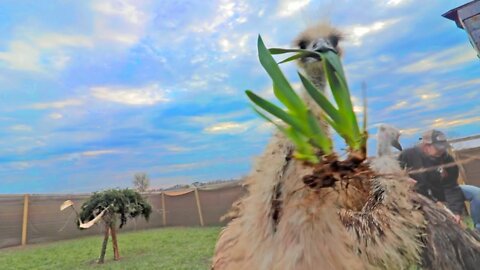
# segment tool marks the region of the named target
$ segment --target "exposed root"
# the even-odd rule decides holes
[[[358,190],[367,194],[370,189],[370,181],[375,175],[368,165],[364,163],[362,159],[356,156],[351,156],[345,160],[338,160],[337,155],[331,155],[327,156],[324,156],[322,160],[319,164],[315,165],[312,174],[306,175],[302,178],[305,185],[312,189],[318,189],[332,187],[336,186],[336,182],[340,182],[346,189],[350,184]]]

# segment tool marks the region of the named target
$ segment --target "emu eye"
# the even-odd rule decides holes
[[[298,42],[298,45],[300,49],[306,49],[307,47],[308,42],[306,40],[302,40]]]
[[[341,39],[341,37],[337,35],[330,35],[329,37],[330,43],[331,43],[333,47],[337,47],[339,42]]]

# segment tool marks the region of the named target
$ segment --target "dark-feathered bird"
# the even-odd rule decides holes
[[[420,262],[425,269],[470,269],[474,265],[479,265],[480,251],[479,243],[474,233],[465,231],[452,220],[449,213],[439,206],[412,191],[410,179],[390,154],[390,145],[398,142],[399,132],[384,125],[378,134],[380,155],[368,164],[360,164],[371,169],[354,171],[349,179],[335,182],[327,187],[313,188],[305,183],[304,176],[312,173],[312,167],[290,157],[294,146],[280,133],[275,134],[247,180],[248,194],[235,205],[231,222],[221,233],[216,246],[211,269],[405,269]],[[296,47],[317,50],[334,50],[341,53],[338,43],[341,39],[340,32],[327,24],[319,24],[304,31],[295,41]],[[324,92],[326,84],[321,60],[315,57],[304,57],[299,60],[300,67],[319,89]],[[309,96],[303,95],[308,106],[320,120],[323,114]],[[360,175],[369,171],[373,173]]]

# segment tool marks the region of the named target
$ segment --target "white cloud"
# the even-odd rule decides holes
[[[52,67],[57,70],[61,70],[65,68],[70,60],[71,58],[68,56],[64,54],[58,54],[51,58],[50,61]]]
[[[140,36],[134,33],[123,33],[113,29],[112,29],[103,28],[98,30],[102,33],[99,35],[99,39],[103,39],[117,43],[124,44],[130,46],[131,46],[135,44],[139,41],[140,37]]]
[[[390,112],[399,110],[403,110],[402,115],[405,115],[405,113],[413,113],[417,114],[421,112],[430,111],[437,109],[443,104],[447,104],[448,102],[442,95],[442,86],[436,82],[432,82],[434,83],[418,84],[414,85],[410,87],[406,87],[401,89],[398,94],[392,95],[388,98],[389,101],[393,101],[395,103],[385,109],[386,112]],[[387,101],[387,99],[383,97],[382,101]]]
[[[197,23],[191,27],[192,32],[205,33],[212,33],[216,31],[223,26],[231,26],[234,24],[240,24],[244,23],[247,19],[244,14],[248,11],[248,6],[245,2],[241,1],[225,0],[220,0],[219,4],[217,5],[217,9],[214,14],[213,19],[206,22],[201,23]],[[237,18],[235,17],[240,16]]]
[[[359,115],[363,114],[364,110],[364,108],[363,99],[361,99],[357,97],[352,95],[351,98],[353,104],[353,108],[354,112],[358,114]]]
[[[231,87],[224,83],[228,77],[227,73],[220,72],[213,70],[202,69],[195,73],[191,75],[190,79],[183,83],[186,85],[184,87],[186,91],[199,90],[207,90],[210,92],[212,88],[222,88],[222,93],[230,93]]]
[[[38,72],[42,70],[40,62],[40,52],[39,50],[24,42],[14,41],[9,44],[9,50],[4,52],[0,52],[0,61],[5,62],[10,69],[17,70],[29,71],[34,72]]]
[[[386,5],[392,7],[396,7],[407,3],[411,1],[409,0],[388,0],[386,3]],[[384,1],[383,0],[380,2],[384,3]]]
[[[32,38],[36,46],[43,49],[57,49],[60,47],[93,47],[93,41],[90,37],[82,35],[72,35],[56,33],[45,33],[45,34],[38,36]]]
[[[194,74],[188,82],[186,83],[189,89],[197,89],[206,88],[208,85],[208,79],[197,74]]]
[[[101,149],[103,150],[99,150],[83,151],[70,153],[54,157],[54,158],[46,160],[40,161],[44,163],[62,161],[68,160],[66,161],[78,161],[83,159],[95,157],[100,156],[109,155],[120,154],[124,153],[124,151],[115,149]]]
[[[225,53],[222,56],[219,60],[222,61],[226,60],[230,61],[242,57],[248,57],[246,56],[251,55],[255,52],[253,42],[249,42],[253,36],[247,33],[248,34],[230,34],[219,39],[218,43],[219,49]]]
[[[241,110],[228,113],[214,114],[200,115],[189,117],[186,121],[196,124],[200,124],[206,126],[212,126],[219,122],[229,122],[233,121],[233,119],[240,117],[244,117],[244,116],[252,113],[253,112],[249,109],[245,109]]]
[[[249,127],[250,126],[246,123],[232,122],[224,122],[220,123],[217,123],[213,125],[207,127],[203,130],[207,133],[216,134],[236,134],[245,132]]]
[[[231,49],[231,44],[229,40],[225,38],[221,38],[223,39],[219,40],[219,44],[223,51],[227,51]]]
[[[191,60],[190,63],[193,64],[204,63],[202,62],[208,61],[208,57],[207,54],[199,54],[195,55]],[[165,59],[164,64],[166,61]]]
[[[64,68],[70,59],[70,58],[63,50],[64,47],[90,47],[94,44],[91,39],[85,36],[79,35],[73,35],[54,33],[47,33],[39,34],[28,32],[30,33],[25,33],[26,36],[10,42],[7,51],[0,52],[0,60],[6,63],[8,68],[15,70],[19,70],[33,72],[46,72],[46,69],[51,69],[60,70]]]
[[[422,100],[430,100],[436,98],[440,96],[440,94],[433,93],[431,94],[421,94],[420,97]]]
[[[32,165],[30,162],[20,161],[18,162],[12,162],[8,163],[0,164],[0,171],[13,171],[24,170],[29,168],[33,166]]]
[[[145,14],[139,10],[136,6],[131,3],[127,1],[95,1],[93,8],[97,11],[103,13],[107,15],[116,16],[120,17],[129,22],[135,24],[140,24],[144,19]]]
[[[398,72],[403,73],[419,73],[431,71],[444,71],[449,70],[455,67],[466,64],[470,62],[478,61],[475,51],[468,45],[461,45],[456,47],[450,48],[439,52],[431,53],[427,56],[422,59],[416,61],[399,69]]]
[[[434,83],[430,83],[423,85],[418,86],[420,85],[415,86],[414,92],[414,96],[420,99],[421,102],[426,106],[425,102],[429,102],[434,99],[438,98],[441,96],[438,90],[440,88],[438,84],[435,82]]]
[[[440,128],[444,129],[459,126],[480,122],[480,116],[477,116],[473,117],[466,117],[462,118],[462,117],[441,118],[437,118],[432,121],[425,121],[432,123],[430,124],[432,128]]]
[[[354,25],[344,28],[348,29],[347,34],[351,41],[354,46],[361,46],[365,37],[379,33],[394,25],[400,21],[400,19],[388,19],[390,20],[377,21],[371,24],[365,25]]]
[[[136,44],[144,34],[149,17],[142,9],[145,5],[142,1],[110,0],[107,1],[94,1],[92,8],[94,11],[93,32],[88,35],[61,33],[50,32],[37,29],[33,30],[23,30],[30,29],[28,25],[17,32],[17,38],[13,40],[9,43],[6,51],[0,51],[0,62],[4,62],[9,69],[32,72],[47,73],[64,69],[72,57],[66,49],[71,48],[92,48],[102,43],[108,42],[102,45],[115,49],[116,48],[112,43],[119,45],[121,48]]]
[[[353,109],[355,113],[359,113],[359,114],[363,113],[364,109],[364,107],[360,105],[354,105],[354,108]]]
[[[238,22],[237,23],[241,24],[246,22],[249,20],[245,17],[240,17],[234,21]]]
[[[164,173],[168,173],[180,171],[190,170],[195,168],[206,167],[214,162],[210,161],[202,161],[202,162],[182,163],[166,165],[161,166],[158,170],[159,172]],[[151,168],[154,170],[157,168]]]
[[[8,128],[12,131],[21,132],[28,132],[32,131],[32,127],[31,127],[27,125],[26,125],[18,124],[20,125],[15,125]]]
[[[59,113],[51,113],[50,115],[49,113],[49,118],[56,120],[63,118],[63,115]]]
[[[172,152],[186,152],[191,150],[191,149],[186,147],[175,145],[168,145],[164,147],[167,151]]]
[[[398,102],[391,106],[386,109],[387,111],[391,111],[396,110],[403,109],[407,108],[409,104],[408,101],[404,100],[400,101],[398,101]]]
[[[92,87],[91,90],[92,95],[98,99],[129,105],[153,105],[162,102],[168,102],[169,100],[166,96],[166,91],[162,89],[156,84],[153,84],[142,87],[135,88],[129,87]]]
[[[121,152],[117,150],[110,150],[106,149],[108,150],[101,150],[89,151],[81,152],[80,154],[83,156],[91,157],[95,156],[111,154],[116,154]]]
[[[263,17],[263,16],[265,13],[265,9],[261,9],[257,14],[258,17]]]
[[[446,90],[455,90],[470,87],[480,85],[480,79],[472,79],[470,80],[464,80],[456,82],[453,82],[447,85],[442,89]],[[475,91],[474,93],[476,93]]]
[[[129,0],[108,0],[106,1],[94,1],[92,8],[94,12],[94,35],[96,40],[103,40],[116,43],[120,45],[132,46],[137,43],[145,33],[146,26],[149,21],[149,13],[145,11],[147,9],[145,1]]]
[[[281,17],[286,17],[291,16],[302,10],[304,8],[310,3],[310,0],[281,0],[278,7],[278,15]]]
[[[421,129],[419,128],[410,128],[406,129],[401,129],[400,131],[402,135],[410,136],[416,134],[418,134],[419,133]]]
[[[62,109],[66,107],[77,106],[83,105],[83,100],[77,99],[69,99],[65,100],[59,101],[44,103],[36,103],[30,106],[27,108],[40,110],[51,109]]]
[[[250,34],[241,34],[243,35],[239,35],[236,39],[235,37],[233,41],[235,45],[236,46],[232,48],[234,49],[237,49],[243,51],[247,48],[249,37],[250,39]],[[227,51],[231,51],[233,49],[229,47]]]

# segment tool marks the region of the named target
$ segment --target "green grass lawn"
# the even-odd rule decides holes
[[[216,227],[209,228],[166,228],[136,232],[120,232],[118,237],[121,261],[113,261],[113,254],[111,242],[108,244],[105,264],[97,266],[96,261],[100,253],[103,236],[96,236],[45,244],[41,244],[18,248],[12,248],[0,250],[0,269],[4,270],[11,269],[45,270],[80,269],[140,269],[144,270],[155,269],[183,269],[187,270],[200,269],[209,269],[210,262],[220,228]]]

